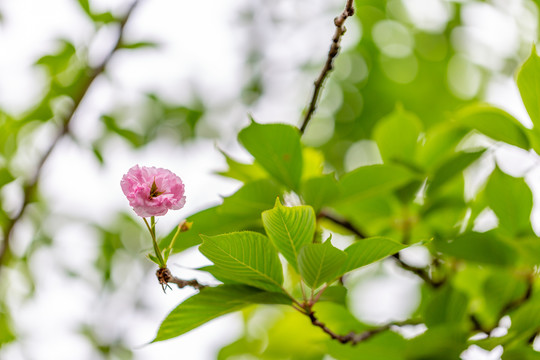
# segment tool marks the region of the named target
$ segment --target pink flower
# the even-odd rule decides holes
[[[179,210],[185,205],[184,186],[181,179],[176,175],[167,169],[151,167],[140,167],[136,164],[123,177],[121,181],[121,188],[137,215],[143,217],[158,216],[165,215],[170,210]]]

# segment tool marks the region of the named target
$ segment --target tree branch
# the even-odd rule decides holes
[[[310,318],[313,325],[319,327],[333,339],[338,341],[342,343],[342,344],[351,343],[351,345],[355,345],[359,343],[367,340],[376,335],[389,329],[393,326],[416,325],[421,322],[414,320],[410,320],[402,322],[393,322],[368,330],[359,333],[351,332],[345,335],[339,335],[331,330],[323,323],[316,317],[314,312],[311,311],[305,314]]]
[[[23,188],[23,198],[22,205],[13,217],[7,223],[2,232],[3,236],[2,242],[0,245],[0,270],[10,252],[10,245],[11,239],[15,226],[23,216],[35,193],[41,176],[43,167],[58,144],[70,132],[69,127],[82,102],[96,78],[104,72],[112,57],[122,46],[125,27],[129,20],[134,10],[139,3],[139,0],[134,0],[124,16],[119,23],[119,29],[115,44],[112,49],[98,66],[89,70],[88,74],[79,92],[72,95],[73,105],[63,118],[61,127],[46,151],[42,155],[32,176],[26,183]]]
[[[396,260],[396,261],[399,266],[403,269],[413,273],[422,279],[426,283],[430,285],[431,287],[436,288],[440,287],[445,281],[444,279],[437,281],[433,280],[429,274],[429,270],[426,268],[421,268],[412,266],[404,262],[401,258],[399,252],[391,256]]]
[[[333,61],[340,49],[340,42],[343,35],[346,31],[344,24],[347,18],[354,15],[354,0],[347,0],[345,8],[341,14],[333,20],[336,27],[326,62],[319,76],[314,83],[314,91],[307,111],[300,128],[300,132],[303,134],[316,109],[318,100],[322,86],[329,73],[333,68]]]
[[[321,210],[318,216],[327,219],[340,226],[348,230],[361,239],[367,238],[366,234],[361,231],[357,228],[350,222],[347,220],[334,215],[327,212],[328,211]]]
[[[498,319],[493,327],[489,329],[484,328],[479,320],[475,314],[471,314],[469,318],[473,324],[474,329],[486,333],[489,337],[493,331],[498,325],[501,319],[510,312],[518,308],[530,299],[532,295],[534,289],[534,283],[535,279],[533,274],[529,274],[527,277],[527,287],[525,293],[519,298],[509,302],[501,309],[498,315]],[[532,339],[533,341],[536,336],[536,333]]]
[[[398,253],[393,255],[393,257],[399,266],[405,270],[411,272],[419,277],[423,280],[428,284],[434,288],[441,286],[444,282],[444,280],[437,281],[433,280],[429,274],[428,269],[415,267],[408,264],[403,261]],[[356,227],[349,221],[345,219],[335,216],[323,210],[317,216],[327,219],[344,228],[348,230],[354,234],[362,240],[368,236]]]
[[[171,271],[167,268],[159,268],[156,273],[158,279],[164,290],[170,283],[177,284],[178,288],[182,288],[190,286],[198,290],[204,289],[207,285],[200,284],[196,279],[188,280],[184,280],[179,278],[172,275]]]

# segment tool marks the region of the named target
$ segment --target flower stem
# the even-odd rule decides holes
[[[170,243],[168,247],[170,249],[172,249],[176,240],[178,236],[182,230],[182,225],[183,225],[182,223],[178,225],[177,230]]]
[[[157,243],[155,232],[155,218],[153,215],[151,218],[151,224],[149,224],[145,217],[143,219],[149,231],[152,238],[154,251],[155,251],[156,258],[158,259],[160,268],[166,268],[166,263],[164,259]]]

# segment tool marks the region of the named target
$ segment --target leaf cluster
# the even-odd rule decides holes
[[[509,176],[496,163],[476,188],[470,189],[466,180],[483,162],[496,160],[493,149],[502,145],[535,150],[536,126],[529,130],[506,111],[482,103],[467,105],[452,115],[452,120],[426,129],[418,116],[400,107],[378,121],[371,136],[379,151],[382,163],[362,166],[340,174],[329,172],[322,153],[302,144],[300,131],[289,125],[252,123],[239,133],[239,141],[254,158],[254,163],[243,164],[225,155],[230,169],[220,174],[242,181],[244,185],[220,205],[193,215],[193,231],[174,246],[176,252],[201,243],[199,251],[215,264],[205,269],[224,284],[210,290],[217,307],[206,302],[210,295],[204,290],[173,310],[162,324],[155,341],[178,336],[218,316],[255,304],[277,304],[290,306],[297,312],[282,310],[283,318],[268,328],[269,334],[302,315],[312,316],[309,334],[320,335],[321,329],[334,339],[346,339],[338,333],[357,332],[358,345],[352,349],[331,340],[308,358],[328,353],[341,360],[367,353],[380,358],[403,359],[456,359],[471,343],[489,349],[503,344],[506,360],[535,353],[529,345],[538,332],[535,310],[538,305],[535,270],[539,262],[539,241],[531,226],[532,193],[524,178]],[[361,323],[351,315],[348,303],[346,273],[390,257],[396,265],[422,278],[420,305],[403,324],[424,324],[427,331],[409,340],[390,330],[392,323],[377,329]],[[534,50],[518,74],[517,81],[524,102],[535,125],[535,87],[538,56]],[[414,267],[401,258],[400,252],[412,246],[426,247],[432,261],[425,267]],[[270,356],[272,345],[265,348],[247,335],[223,350],[223,354],[243,345],[250,354]],[[353,242],[341,250],[333,245],[330,237],[323,242],[321,235],[322,230],[329,233],[353,235]],[[503,316],[510,316],[512,323],[506,337],[491,337]],[[208,315],[193,320],[185,316],[189,312]],[[485,216],[495,217],[495,223],[483,226]],[[285,206],[279,199],[291,199],[291,206]],[[484,334],[485,340],[475,340],[473,334]],[[322,323],[315,313],[325,319]]]

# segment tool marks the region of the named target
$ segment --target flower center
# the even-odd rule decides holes
[[[150,198],[154,198],[164,193],[163,191],[159,192],[156,184],[155,179],[155,177],[151,187],[150,192]]]

